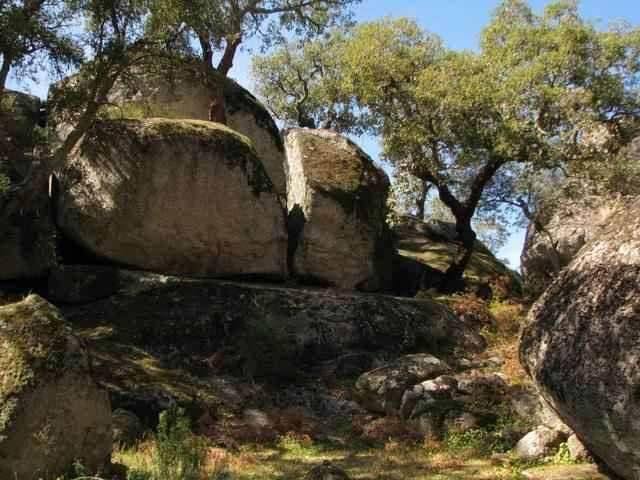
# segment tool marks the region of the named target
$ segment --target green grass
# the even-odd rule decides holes
[[[292,435],[283,436],[275,445],[246,445],[235,451],[213,448],[208,449],[206,465],[201,478],[211,479],[226,478],[234,480],[296,480],[302,478],[310,469],[326,460],[346,471],[353,480],[516,480],[522,478],[521,470],[532,466],[508,459],[498,462],[493,460],[488,452],[457,445],[453,448],[448,442],[427,444],[390,441],[383,445],[369,446],[359,443],[343,442],[315,442],[308,437]],[[153,441],[147,441],[135,449],[119,451],[114,455],[115,460],[138,472],[151,471],[156,448]]]

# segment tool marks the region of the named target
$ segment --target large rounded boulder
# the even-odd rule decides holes
[[[537,384],[544,397],[593,454],[623,478],[636,480],[640,474],[640,340],[638,325],[640,316],[640,198],[625,200],[609,218],[596,237],[583,246],[574,260],[560,274],[534,306],[523,334],[520,353],[522,362]]]
[[[326,130],[292,129],[286,133],[285,142],[287,153],[287,189],[289,217],[289,259],[292,272],[300,278],[345,289],[378,290],[384,287],[391,269],[392,251],[390,236],[386,222],[386,201],[390,182],[385,173],[374,165],[371,159],[355,144],[339,134]]]
[[[29,480],[58,478],[77,460],[91,472],[98,472],[109,460],[112,446],[111,411],[108,394],[97,387],[90,375],[89,357],[79,340],[72,335],[69,327],[54,307],[38,296],[33,295],[18,303],[0,307],[0,478]]]
[[[71,155],[61,173],[57,206],[58,224],[66,235],[97,257],[147,270],[200,277],[258,276],[279,278],[286,275],[286,234],[284,214],[272,183],[249,139],[220,124],[201,121],[158,119],[139,120],[104,120],[96,123]]]
[[[110,100],[115,107],[112,112],[117,115],[137,117],[158,117],[184,119],[209,120],[210,103],[222,92],[226,120],[229,127],[250,138],[272,181],[276,192],[284,198],[286,186],[284,145],[278,127],[266,108],[247,90],[234,81],[214,71],[204,71],[201,64],[185,61],[177,61],[160,71],[140,71],[131,81],[118,83],[110,96]]]

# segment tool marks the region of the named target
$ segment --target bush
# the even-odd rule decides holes
[[[204,466],[206,454],[206,447],[201,439],[191,433],[189,419],[185,416],[184,409],[174,406],[160,414],[157,436],[156,457],[158,480],[199,480]]]

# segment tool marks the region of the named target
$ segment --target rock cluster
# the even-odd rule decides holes
[[[401,357],[376,369],[364,373],[358,378],[355,388],[356,397],[362,406],[373,413],[399,417],[422,435],[433,438],[441,438],[449,431],[467,431],[495,421],[498,409],[507,396],[508,385],[502,375],[475,369],[467,370],[451,367],[445,362],[430,354],[414,354]]]

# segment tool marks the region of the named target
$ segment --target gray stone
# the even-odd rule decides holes
[[[539,387],[541,393],[559,415],[583,441],[591,453],[624,479],[636,479],[640,471],[640,399],[637,388],[640,378],[638,322],[640,271],[640,201],[636,198],[621,199],[621,206],[612,213],[599,233],[583,247],[571,263],[556,279],[533,307],[523,332],[520,350],[522,362]]]
[[[543,226],[542,231],[533,222],[528,227],[521,257],[522,272],[528,292],[535,298],[539,297],[563,268],[567,266],[586,243],[597,236],[606,223],[607,219],[615,208],[615,200],[592,195],[582,197],[578,199],[565,197],[554,198],[552,203],[542,206],[538,215],[538,225]]]
[[[580,439],[574,434],[569,437],[567,441],[568,448],[571,459],[575,461],[586,461],[590,459],[590,455],[587,449]]]
[[[561,432],[540,426],[523,437],[517,444],[515,448],[515,452],[518,457],[528,460],[534,460],[543,458],[552,454],[554,451],[566,438]]]
[[[386,202],[389,186],[388,178],[361,149],[345,137],[327,130],[292,129],[285,134],[285,142],[287,153],[287,201],[289,214],[290,258],[293,273],[300,278],[345,289],[357,289],[371,291],[380,290],[387,286],[391,270],[392,252],[391,238],[386,223]]]
[[[356,382],[355,391],[359,401],[364,407],[373,412],[392,414],[399,412],[402,405],[403,395],[407,389],[425,380],[434,378],[451,371],[449,366],[444,362],[429,354],[415,354],[401,357],[394,362],[361,375]]]
[[[97,257],[151,271],[200,277],[257,276],[279,278],[286,276],[286,258],[287,240],[284,215],[278,197],[249,139],[220,124],[191,120],[156,119],[141,120],[104,120],[96,123],[65,164],[60,177],[60,195],[57,203],[58,223],[65,234]]]
[[[110,95],[114,115],[118,118],[122,115],[148,118],[155,117],[180,119],[209,120],[209,110],[212,101],[222,89],[227,124],[230,128],[244,135],[250,139],[271,180],[278,195],[284,200],[286,195],[285,154],[283,141],[277,126],[267,109],[247,90],[231,79],[215,72],[203,73],[199,62],[182,62],[178,65],[174,65],[165,71],[137,72],[137,81],[128,81],[126,85],[117,83]]]
[[[82,343],[71,333],[71,329],[55,307],[36,295],[31,295],[21,302],[0,307],[0,479],[17,479],[55,478],[66,473],[67,469],[78,459],[90,472],[97,472],[109,462],[112,447],[111,408],[107,392],[97,387],[91,375],[90,358]]]

